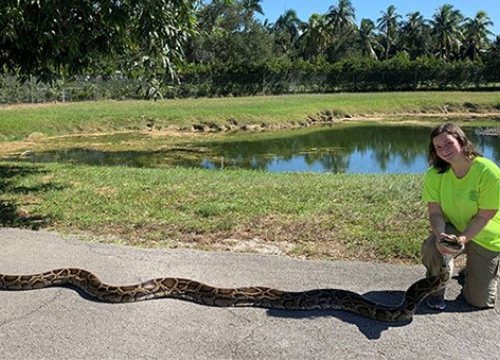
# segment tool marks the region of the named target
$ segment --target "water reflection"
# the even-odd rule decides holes
[[[422,172],[427,168],[426,149],[428,144],[429,128],[423,127],[401,126],[364,125],[333,128],[285,138],[255,141],[245,141],[211,145],[221,157],[217,158],[212,157],[203,159],[202,166],[208,168],[237,167],[266,170],[274,172],[291,171],[301,171],[346,173],[397,173]],[[498,137],[490,136],[479,136],[474,130],[469,130],[468,134],[484,155],[500,164],[500,142]]]
[[[213,168],[236,168],[259,169],[273,172],[296,171],[345,173],[397,173],[422,172],[427,168],[426,151],[430,129],[425,127],[366,125],[343,125],[327,129],[289,132],[279,137],[269,138],[270,134],[249,136],[246,140],[204,142],[191,146],[154,151],[126,151],[116,152],[77,148],[30,154],[26,160],[34,162],[65,162],[95,165],[142,167],[168,167],[173,166]],[[480,135],[478,131],[471,128],[467,132],[471,139],[485,156],[500,164],[500,137]]]

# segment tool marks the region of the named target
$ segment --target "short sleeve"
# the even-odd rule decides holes
[[[482,172],[479,184],[479,199],[478,203],[480,209],[486,209],[490,210],[495,209],[500,209],[500,169],[494,163],[490,163]]]
[[[422,200],[426,202],[434,202],[439,203],[441,202],[440,195],[440,190],[442,178],[442,174],[439,174],[435,168],[431,167],[426,172],[424,178],[424,183],[422,196]]]

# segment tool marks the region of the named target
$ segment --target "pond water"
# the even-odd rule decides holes
[[[66,162],[99,165],[115,165],[137,167],[156,167],[175,166],[198,167],[211,169],[232,168],[258,169],[273,172],[295,171],[347,173],[405,173],[422,172],[427,168],[426,153],[430,128],[418,126],[396,125],[364,125],[341,125],[330,128],[311,131],[290,131],[273,138],[269,134],[259,135],[254,134],[245,139],[205,142],[178,149],[151,151],[134,151],[110,152],[76,148],[68,150],[31,154],[26,160],[34,162]],[[470,128],[465,131],[481,152],[487,157],[500,164],[500,136],[482,135],[481,129]]]
[[[206,158],[202,160],[202,166],[207,168],[240,167],[256,169],[262,169],[273,172],[295,171],[349,173],[400,173],[423,172],[427,167],[426,154],[430,129],[425,127],[403,126],[362,125],[333,128],[278,139],[237,142],[217,145],[219,154],[223,154],[223,158],[214,159]],[[500,165],[500,138],[496,136],[482,136],[480,131],[469,129],[466,133],[482,153]]]

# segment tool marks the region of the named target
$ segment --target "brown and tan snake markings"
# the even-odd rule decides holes
[[[275,309],[296,310],[333,309],[350,311],[376,320],[393,322],[411,320],[420,302],[429,294],[444,287],[449,278],[448,268],[444,262],[441,273],[437,277],[420,279],[414,283],[407,289],[403,301],[397,306],[388,306],[376,303],[354,292],[340,289],[319,289],[296,292],[285,291],[264,287],[224,288],[213,287],[193,280],[180,278],[169,277],[153,279],[139,284],[124,286],[115,286],[104,283],[94,274],[83,269],[71,268],[58,269],[42,273],[29,275],[12,275],[0,274],[0,290],[33,290],[53,286],[70,285],[78,288],[96,300],[112,303],[126,303],[158,298],[172,298],[190,301],[204,305],[220,307],[257,307]]]

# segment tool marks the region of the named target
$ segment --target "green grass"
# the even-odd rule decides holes
[[[47,135],[52,135],[91,131],[130,130],[144,129],[148,124],[161,129],[170,128],[178,130],[189,129],[196,124],[214,124],[223,125],[235,120],[239,126],[247,124],[258,124],[266,126],[277,126],[306,120],[310,116],[316,116],[324,111],[334,116],[415,113],[442,113],[445,107],[448,111],[500,111],[500,92],[397,92],[395,93],[359,93],[254,97],[211,99],[194,99],[170,100],[158,102],[136,101],[110,101],[56,104],[5,106],[0,108],[0,138],[9,139],[23,137],[35,132],[41,132]]]
[[[0,162],[0,225],[38,228],[43,227],[71,233],[81,232],[99,239],[144,246],[189,247],[203,249],[234,249],[234,244],[253,243],[273,246],[292,256],[320,258],[358,258],[366,260],[417,261],[421,242],[428,230],[424,205],[420,200],[422,175],[381,175],[279,174],[244,170],[216,171],[174,168],[162,169],[144,169],[117,167],[94,167],[50,164],[46,165]],[[442,114],[444,110],[500,113],[500,92],[409,92],[401,93],[299,95],[243,98],[170,100],[161,102],[136,101],[6,106],[0,108],[0,154],[76,147],[91,149],[153,151],[160,149],[172,150],[173,155],[188,153],[193,145],[209,141],[229,141],[244,135],[248,141],[255,136],[240,132],[230,135],[225,132],[204,135],[135,131],[153,128],[157,130],[189,130],[197,124],[234,125],[238,128],[247,125],[276,129],[302,123],[309,117],[371,116],[378,116],[427,113]],[[51,138],[46,136],[76,133],[83,136]],[[267,133],[266,137],[283,136],[278,133]],[[115,130],[133,130],[123,135]],[[27,141],[9,141],[27,137]]]
[[[183,246],[204,249],[224,248],[227,239],[254,240],[283,248],[285,253],[295,256],[318,258],[353,258],[398,261],[417,261],[420,245],[427,232],[424,204],[420,201],[421,175],[346,175],[290,173],[280,174],[244,170],[216,171],[176,168],[167,170],[55,165],[42,166],[0,163],[2,175],[3,201],[0,208],[4,226],[46,227],[70,233],[81,232],[109,237],[114,241],[135,245],[176,247]]]

